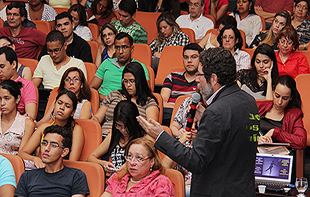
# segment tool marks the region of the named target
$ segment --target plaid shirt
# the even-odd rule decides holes
[[[156,42],[157,38],[153,40],[150,44],[151,49],[153,55],[156,51],[157,52],[161,53],[164,47],[167,46],[184,46],[188,44],[190,44],[190,42],[189,38],[186,34],[182,32],[177,32],[179,33],[174,33],[171,37],[167,39],[165,38],[163,43],[156,47]]]
[[[301,45],[308,43],[310,40],[310,30],[309,32],[310,26],[310,21],[306,18],[300,25],[296,27],[296,30],[299,37],[299,41]]]

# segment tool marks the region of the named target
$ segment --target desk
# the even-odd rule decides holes
[[[256,190],[256,197],[265,197],[269,196],[278,197],[288,197],[288,195],[284,195],[280,192],[277,193],[272,191],[266,191],[266,193],[264,194],[257,193],[259,192]],[[293,189],[292,194],[291,192],[291,196],[296,196],[298,193],[296,189]],[[306,196],[310,197],[310,190],[308,189],[305,193]]]

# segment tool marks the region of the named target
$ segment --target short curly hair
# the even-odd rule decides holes
[[[212,74],[216,74],[216,75],[218,79],[218,83],[223,86],[224,85],[228,85],[232,83],[236,80],[236,63],[234,58],[231,53],[227,50],[221,47],[217,47],[219,48],[210,48],[207,50],[202,51],[199,56],[199,59],[202,64],[203,68],[204,75],[207,81],[209,82]]]

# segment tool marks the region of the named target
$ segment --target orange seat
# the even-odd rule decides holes
[[[166,169],[164,175],[168,177],[172,182],[174,187],[175,192],[175,196],[180,197],[185,197],[185,182],[184,177],[181,172],[178,171],[173,169]]]
[[[160,15],[162,13],[158,12],[147,12],[137,11],[134,19],[146,30],[148,35],[147,34],[148,40],[148,44],[152,42],[156,37],[157,39],[158,33],[156,23],[157,19]]]
[[[84,62],[85,68],[86,66],[87,76],[87,81],[90,82],[95,75],[97,71],[97,67],[94,63]]]
[[[195,43],[196,42],[195,39],[195,33],[192,29],[188,28],[181,28],[181,31],[185,33],[189,38],[191,43]]]
[[[93,61],[94,64],[96,60],[96,56],[99,48],[99,43],[95,41],[87,41],[90,46],[91,50],[92,57]]]
[[[151,89],[152,92],[154,92],[155,82],[155,77],[154,72],[152,68],[148,66],[146,66],[147,70],[148,70],[149,78],[148,84],[150,89]]]
[[[247,52],[250,56],[252,60],[253,55],[255,51],[255,49],[245,48],[246,49],[241,49]]]
[[[153,93],[153,94],[157,100],[159,109],[159,121],[157,121],[161,124],[162,124],[163,114],[163,100],[161,95],[157,93]]]
[[[214,17],[215,16],[209,15],[203,15],[206,17],[210,19],[210,21],[211,19],[215,28],[216,25],[216,21]]]
[[[265,18],[259,15],[257,15],[261,18],[262,26],[262,30],[266,30],[266,23]]]
[[[24,163],[20,156],[7,154],[0,153],[0,155],[1,155],[7,158],[11,163],[14,169],[16,181],[16,185],[17,185],[20,177],[25,170]]]
[[[58,14],[62,13],[63,12],[68,12],[68,8],[63,8],[53,7],[54,9],[57,13]]]
[[[132,57],[136,60],[137,60],[147,66],[151,67],[152,61],[152,52],[150,46],[146,44],[139,43],[135,43],[133,44],[134,48],[133,53],[132,52]]]
[[[36,20],[30,20],[34,23],[35,23],[37,29],[46,34],[48,34],[51,30],[51,26],[50,22],[46,21]]]
[[[18,58],[18,62],[30,68],[32,72],[32,76],[33,75],[38,63],[38,61],[34,59],[24,58]]]
[[[117,20],[119,20],[119,16],[118,11],[114,10],[113,11],[115,15]]]
[[[177,112],[180,106],[187,97],[191,97],[193,95],[183,95],[181,96],[180,96],[176,99],[172,114],[171,119],[170,125],[172,123]]]
[[[162,85],[169,72],[172,67],[175,67],[184,68],[183,61],[183,47],[185,46],[165,46],[162,52],[158,67],[157,76],[156,74],[155,83],[157,85]]]
[[[94,41],[98,38],[99,34],[99,29],[97,25],[92,23],[88,23],[88,26],[92,34],[92,38],[93,37],[92,41]]]
[[[4,22],[0,17],[0,27],[3,27]]]
[[[186,12],[188,11],[182,10],[180,12],[181,15],[188,15],[190,13]]]
[[[309,67],[310,67],[310,51],[306,50],[308,51],[302,50],[298,50],[295,52],[301,53],[306,56]],[[309,46],[308,49],[310,48]]]
[[[89,186],[90,194],[88,197],[96,197],[101,196],[104,191],[105,177],[103,168],[98,164],[96,163],[87,162],[75,161],[64,160],[64,165],[68,167],[73,168],[79,169],[85,173],[86,174],[88,186]]]
[[[172,136],[172,132],[170,128],[166,126],[162,125],[163,129],[170,135]],[[160,151],[158,149],[159,156],[160,154],[161,159],[165,159],[164,158],[166,155]]]

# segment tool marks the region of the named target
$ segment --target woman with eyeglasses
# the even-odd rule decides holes
[[[121,167],[125,162],[125,150],[129,142],[137,138],[145,136],[145,132],[139,124],[135,118],[140,115],[136,105],[132,101],[124,100],[119,102],[116,106],[114,110],[112,132],[110,132],[104,140],[89,156],[86,161],[98,163],[101,165],[106,172],[113,172]],[[108,161],[102,160],[101,161],[101,157],[107,153],[111,158],[112,163]]]
[[[309,67],[307,59],[303,54],[294,51],[299,48],[299,44],[298,37],[296,30],[291,27],[287,27],[282,30],[277,38],[277,42],[279,50],[279,51],[275,53],[277,60],[278,68],[279,72],[279,76],[285,75],[289,75],[294,78],[298,75],[301,74],[309,74]]]
[[[108,185],[101,197],[122,196],[157,196],[174,197],[175,193],[173,185],[170,179],[163,174],[165,170],[161,163],[161,159],[157,151],[154,146],[154,142],[146,137],[136,139],[129,143],[126,149],[126,160],[125,167],[120,170],[112,175],[107,181]]]
[[[94,0],[91,5],[91,8],[87,10],[86,9],[87,16],[87,20],[89,21],[97,24],[100,30],[104,24],[109,23],[114,20],[116,20],[116,17],[113,11],[113,1],[111,0]]]
[[[116,34],[117,36],[117,30],[112,24],[108,23],[107,23],[101,28],[100,33],[100,44],[98,49],[95,63],[98,68],[105,59],[110,58],[115,58],[115,43],[114,45]]]
[[[265,43],[273,47],[274,51],[275,50],[279,49],[277,47],[276,39],[283,28],[287,26],[291,26],[291,16],[289,12],[285,10],[280,10],[282,11],[277,12],[272,23],[272,24],[271,28],[267,31],[260,32],[254,39],[249,48],[255,48],[260,44]]]
[[[75,67],[71,67],[66,70],[63,75],[60,84],[58,91],[59,94],[62,90],[67,90],[73,92],[76,96],[78,100],[77,106],[75,112],[73,116],[73,118],[78,119],[90,119],[91,117],[91,110],[90,112],[91,106],[90,100],[91,98],[91,92],[88,84],[85,78],[84,74],[80,69]],[[55,101],[49,106],[49,108],[44,116],[38,123],[39,126],[47,122],[51,119],[55,117],[54,111],[54,107]]]
[[[72,92],[68,90],[61,90],[56,98],[53,110],[55,117],[47,123],[42,124],[33,134],[24,147],[20,150],[18,154],[25,162],[25,167],[33,169],[34,168],[41,168],[45,166],[40,157],[40,153],[38,151],[34,156],[33,154],[37,149],[40,145],[43,138],[43,133],[46,127],[53,125],[58,125],[63,127],[68,131],[72,132],[72,143],[71,150],[70,154],[64,158],[74,161],[78,161],[80,157],[84,144],[84,134],[83,130],[80,126],[76,124],[73,118],[73,115],[75,112],[77,104],[77,99],[76,95]],[[52,150],[56,149],[61,147],[51,147]]]
[[[124,68],[122,76],[122,89],[120,90],[114,91],[107,95],[107,97],[102,101],[102,105],[94,116],[95,120],[102,124],[104,119],[106,120],[102,126],[103,136],[106,136],[111,131],[113,122],[113,112],[115,107],[119,102],[123,100],[127,100],[131,101],[137,105],[139,112],[139,114],[147,119],[152,118],[158,122],[159,116],[159,110],[156,98],[155,98],[150,89],[147,82],[144,71],[140,63],[135,62],[131,62]]]
[[[8,154],[17,155],[20,149],[22,149],[27,142],[30,138],[34,130],[35,126],[34,122],[27,116],[23,116],[17,111],[17,107],[19,102],[21,98],[21,94],[20,89],[22,85],[22,82],[17,82],[10,80],[5,80],[0,83],[0,101],[1,105],[0,116],[0,153]]]
[[[86,16],[86,11],[84,7],[80,4],[74,4],[76,5],[72,5],[68,11],[68,12],[72,17],[74,28],[73,32],[82,38],[87,41],[91,41],[93,38],[92,39],[92,34],[89,28],[88,28]]]
[[[310,2],[307,0],[297,0],[295,1],[294,16],[292,20],[292,26],[296,29],[299,39],[299,44],[300,42],[299,49],[300,50],[307,50],[309,45],[310,37],[310,31],[309,33],[310,25],[310,20],[307,19],[307,17],[309,13]]]

